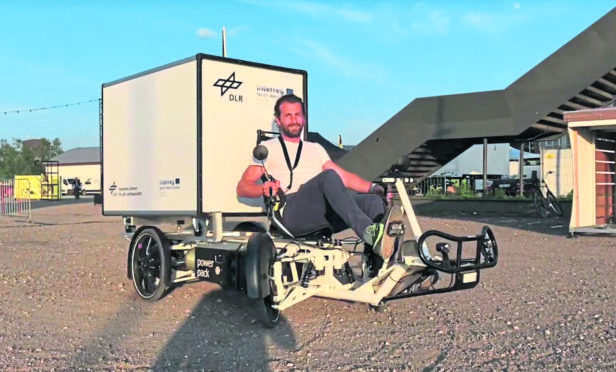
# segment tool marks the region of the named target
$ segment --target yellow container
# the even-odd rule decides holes
[[[42,176],[38,175],[15,175],[15,198],[20,199],[41,200],[41,186]]]

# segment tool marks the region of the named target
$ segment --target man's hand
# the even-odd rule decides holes
[[[270,196],[277,195],[278,191],[280,188],[280,183],[277,179],[273,181],[268,181],[263,184],[263,189],[262,189],[264,197],[265,196]]]
[[[385,195],[385,191],[383,187],[380,185],[376,183],[372,183],[370,189],[370,193],[372,193],[378,195],[382,197]]]

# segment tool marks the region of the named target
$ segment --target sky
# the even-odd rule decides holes
[[[616,6],[613,0],[501,1],[444,0],[422,1],[286,1],[282,0],[176,1],[24,1],[0,0],[0,139],[59,138],[65,150],[99,145],[99,99],[102,84],[201,53],[222,56],[221,30],[224,25],[227,35],[227,57],[308,71],[309,127],[335,143],[340,133],[345,144],[357,144],[416,98],[441,95],[504,89]]]

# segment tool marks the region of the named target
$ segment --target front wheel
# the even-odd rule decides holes
[[[280,311],[274,307],[274,297],[276,294],[276,289],[273,278],[273,264],[275,260],[275,245],[267,233],[257,233],[250,238],[247,246],[246,257],[246,265],[247,291],[248,297],[252,299],[252,307],[255,312],[256,318],[267,328],[273,328],[279,324],[281,317]]]
[[[534,205],[540,217],[545,218],[549,216],[550,212],[548,209],[547,201],[546,199],[540,190],[536,190],[533,196],[533,199]]]
[[[556,216],[562,216],[563,214],[562,208],[561,206],[554,195],[550,192],[548,192],[547,199],[550,208]]]
[[[272,307],[273,303],[271,294],[266,297],[260,299],[252,300],[253,304],[253,308],[255,312],[256,317],[264,327],[269,328],[274,328],[279,324],[281,317],[280,311]]]
[[[130,266],[134,287],[141,298],[153,302],[158,300],[164,296],[169,285],[170,275],[170,260],[169,249],[164,236],[154,229],[149,228],[142,231],[135,240],[131,251]]]

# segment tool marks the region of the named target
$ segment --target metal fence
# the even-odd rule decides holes
[[[426,178],[417,184],[415,184],[410,191],[409,189],[411,195],[418,196],[432,195],[439,194],[446,195],[454,193],[463,185],[468,185],[469,189],[474,192],[482,190],[476,190],[475,180],[468,177],[455,177],[433,176]]]
[[[25,217],[29,223],[31,220],[31,202],[30,195],[32,191],[31,189],[29,180],[4,180],[0,179],[0,216]]]
[[[455,176],[432,176],[426,178],[420,182],[413,185],[409,191],[410,195],[416,196],[437,195],[447,195],[459,193],[461,189],[465,189],[467,193],[471,193],[476,195],[480,195],[484,192],[483,181],[483,175],[476,175],[468,175],[453,177]],[[502,176],[488,175],[488,192],[491,192],[490,187],[493,181],[501,179]]]

